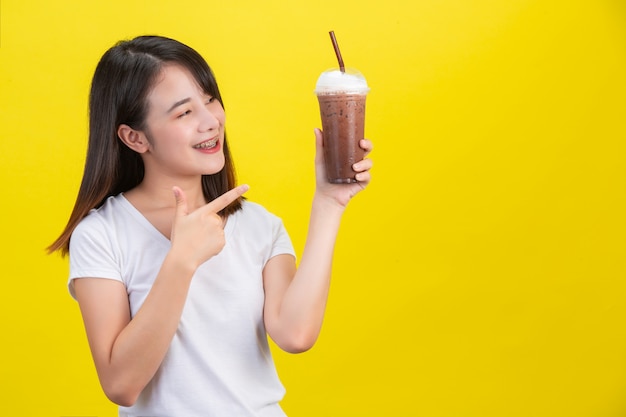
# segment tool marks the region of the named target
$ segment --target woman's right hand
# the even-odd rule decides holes
[[[225,245],[225,239],[222,218],[217,214],[223,209],[242,195],[249,189],[248,185],[241,185],[228,191],[207,204],[190,213],[188,207],[185,193],[178,187],[172,188],[176,199],[176,210],[170,239],[173,251],[182,259],[187,260],[194,270],[200,265],[219,253]]]

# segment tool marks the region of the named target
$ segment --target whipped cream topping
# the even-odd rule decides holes
[[[370,90],[364,77],[358,70],[351,68],[346,68],[345,72],[341,72],[339,68],[333,68],[323,72],[319,77],[316,84],[315,93],[320,94],[348,93],[365,94]]]

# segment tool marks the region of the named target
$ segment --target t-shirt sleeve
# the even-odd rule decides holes
[[[295,251],[293,245],[284,225],[281,219],[276,217],[273,227],[273,242],[272,247],[269,258],[282,254],[292,254],[295,258]]]
[[[114,238],[107,227],[97,214],[93,212],[80,222],[72,234],[69,249],[69,273],[68,288],[71,295],[75,298],[73,280],[79,278],[103,278],[116,280],[122,282],[121,270],[119,264],[119,257],[115,251]]]

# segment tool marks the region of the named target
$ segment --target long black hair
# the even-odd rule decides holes
[[[143,181],[144,165],[140,155],[122,143],[117,134],[118,126],[125,124],[136,130],[144,130],[148,108],[147,97],[164,65],[174,63],[182,66],[190,72],[205,93],[215,98],[224,106],[214,74],[204,59],[192,48],[176,40],[160,36],[141,36],[131,40],[121,41],[105,52],[97,66],[92,80],[89,102],[89,140],[83,177],[75,205],[67,225],[57,240],[47,248],[50,253],[60,249],[63,256],[68,253],[71,234],[79,222],[94,208],[100,207],[108,197],[130,190]],[[225,159],[224,169],[215,174],[202,176],[202,189],[207,203],[236,186],[235,170],[225,136],[223,148]],[[220,212],[221,216],[228,216],[241,208],[241,197]]]

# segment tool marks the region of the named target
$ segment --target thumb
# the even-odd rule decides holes
[[[187,205],[186,196],[180,187],[174,186],[172,190],[174,194],[176,202],[176,217],[184,216],[188,214],[188,209]]]
[[[315,138],[315,151],[314,164],[316,168],[316,172],[321,175],[321,179],[326,177],[326,172],[324,163],[325,157],[324,153],[323,132],[318,128],[314,128]]]
[[[323,147],[323,133],[320,128],[315,128],[314,130],[316,145],[317,148],[319,148]]]

